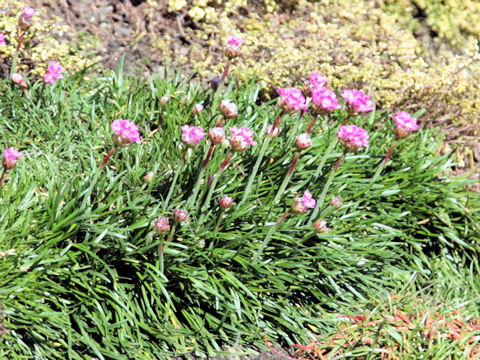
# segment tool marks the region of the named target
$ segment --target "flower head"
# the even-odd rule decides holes
[[[23,10],[23,16],[26,18],[30,18],[34,16],[35,14],[35,9],[30,7],[25,7]]]
[[[4,150],[3,153],[3,165],[6,170],[14,168],[19,157],[23,156],[22,155],[18,150],[13,147]]]
[[[246,42],[238,36],[230,36],[224,50],[227,57],[231,59],[238,57],[240,54],[240,46]]]
[[[341,208],[343,204],[343,200],[341,196],[335,196],[330,199],[330,205],[336,208],[337,210]]]
[[[299,151],[307,149],[312,145],[312,141],[308,133],[302,133],[296,137],[296,144],[297,148]]]
[[[233,203],[233,198],[228,196],[224,196],[220,198],[219,198],[218,202],[219,202],[220,207],[225,210],[231,207]]]
[[[60,78],[64,78],[64,77],[61,73],[63,70],[63,68],[58,62],[54,61],[50,61],[45,74],[43,78],[45,83],[53,83],[56,79]]]
[[[6,41],[5,36],[3,33],[0,33],[0,46],[4,46],[6,45]]]
[[[355,114],[361,112],[367,112],[372,111],[374,107],[373,102],[368,95],[364,94],[361,90],[353,89],[348,89],[343,91],[341,95],[347,102],[350,107],[352,113]]]
[[[202,128],[197,126],[195,126],[183,125],[181,128],[182,132],[182,136],[181,138],[184,143],[189,147],[193,147],[197,146],[200,141],[204,138],[205,134]]]
[[[134,142],[141,145],[141,140],[138,128],[134,123],[128,120],[124,119],[120,119],[112,121],[111,128],[114,133],[113,139],[116,144],[122,146],[127,146]]]
[[[179,222],[183,222],[184,221],[188,218],[188,214],[187,211],[178,207],[174,209],[173,213],[175,221]]]
[[[19,73],[13,73],[11,78],[14,83],[24,88],[27,88],[27,85],[23,75]]]
[[[311,75],[306,83],[304,88],[307,95],[307,96],[311,96],[312,92],[317,89],[324,87],[327,81],[326,75],[322,74],[321,74],[317,71],[312,71]]]
[[[254,132],[243,125],[241,128],[234,126],[229,128],[232,134],[229,140],[232,147],[235,151],[244,151],[248,149],[250,145],[255,145],[258,143],[253,140]]]
[[[200,103],[196,104],[193,108],[193,113],[196,115],[204,111],[204,106],[201,104]]]
[[[341,126],[337,134],[340,141],[347,149],[349,151],[357,152],[363,147],[369,148],[369,144],[368,139],[369,139],[369,135],[366,130],[362,128],[355,125],[345,125]]]
[[[337,96],[333,91],[328,89],[324,87],[320,87],[312,90],[312,106],[314,110],[320,114],[326,114],[331,111],[340,109],[342,106],[338,102]]]
[[[219,108],[221,113],[226,119],[230,119],[234,118],[238,116],[238,108],[236,104],[231,101],[227,99],[222,99],[219,105]]]
[[[269,136],[273,138],[277,136],[279,133],[280,129],[277,127],[276,126],[273,130],[273,125],[268,125],[266,131],[267,136]]]
[[[220,144],[224,141],[225,137],[225,131],[223,127],[214,127],[209,130],[209,138],[212,143],[212,144],[216,145]]]
[[[302,197],[299,197],[295,198],[292,204],[292,210],[293,212],[299,214],[303,214],[305,213],[309,210],[307,209],[311,209],[315,208],[316,204],[316,200],[312,197],[312,195],[309,191],[305,191]]]
[[[163,216],[156,219],[155,218],[154,225],[154,230],[159,233],[164,233],[170,230],[170,227],[169,220],[167,217]]]
[[[329,232],[330,230],[327,226],[327,222],[323,219],[321,218],[314,222],[314,227],[317,232],[322,233],[324,234]]]
[[[417,118],[413,118],[408,112],[402,111],[392,116],[392,118],[395,122],[395,131],[399,139],[400,138],[405,138],[409,136],[412,131],[416,131],[421,127],[417,123]]]
[[[278,105],[287,113],[294,113],[301,110],[307,111],[308,107],[306,103],[306,100],[302,94],[301,90],[297,88],[280,88],[276,90],[280,97],[278,101]]]

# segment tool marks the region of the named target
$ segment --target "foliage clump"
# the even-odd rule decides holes
[[[49,19],[45,19],[45,9],[38,6],[36,10],[37,14],[33,18],[33,24],[28,30],[22,45],[16,69],[28,76],[32,75],[39,76],[45,72],[48,62],[54,60],[60,62],[67,72],[72,73],[80,70],[90,65],[96,61],[95,57],[87,58],[82,52],[91,49],[91,44],[83,43],[73,47],[71,42],[63,41],[62,37],[71,30],[68,25],[63,24],[59,18],[48,15]],[[6,46],[0,46],[0,76],[8,78],[11,65],[16,52],[20,31],[18,20],[23,8],[28,5],[22,1],[8,0],[0,0],[0,9],[2,13],[0,20],[0,33],[4,33],[6,40]]]

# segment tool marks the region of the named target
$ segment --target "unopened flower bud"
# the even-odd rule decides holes
[[[146,183],[151,183],[154,177],[154,172],[152,171],[148,172],[144,177],[145,178],[143,178]]]
[[[27,85],[24,78],[22,74],[18,73],[14,73],[11,78],[14,83],[24,88],[27,88]]]
[[[210,87],[213,88],[211,89],[215,91],[217,90],[219,85],[221,81],[221,77],[216,77],[211,80],[210,81]]]
[[[233,202],[233,198],[228,196],[224,196],[220,198],[219,198],[218,202],[219,202],[220,207],[225,210],[230,208],[232,206]]]
[[[196,104],[193,108],[193,113],[196,115],[204,111],[204,106],[201,104]]]
[[[154,230],[159,233],[164,233],[170,230],[169,220],[167,217],[163,216],[156,219],[155,218],[154,225]]]
[[[296,138],[296,143],[297,149],[301,151],[302,150],[308,149],[312,144],[312,141],[309,135],[310,134],[304,133],[299,135]]]
[[[341,197],[339,196],[335,196],[330,199],[330,205],[336,208],[336,209],[340,209],[342,207],[343,203],[343,201]]]
[[[18,24],[21,29],[21,30],[25,31],[33,25],[33,21],[32,18],[35,14],[35,10],[34,9],[29,7],[25,7],[23,10],[22,14],[19,18],[18,20]]]
[[[327,224],[325,220],[323,219],[318,219],[318,220],[314,222],[314,229],[320,233],[325,234],[329,232],[330,230],[327,226]]]
[[[231,119],[237,117],[238,115],[238,108],[236,104],[227,99],[225,99],[221,101],[219,106],[221,114],[227,119]]]
[[[185,221],[188,217],[188,213],[183,209],[177,207],[173,212],[174,218],[177,222],[181,222]]]
[[[269,136],[273,138],[277,136],[279,133],[279,129],[277,126],[272,132],[273,125],[268,125],[266,132],[267,136]]]
[[[223,127],[214,127],[209,130],[209,137],[212,143],[212,144],[216,145],[221,143],[224,141],[225,137],[225,131]]]
[[[162,107],[166,107],[166,106],[168,102],[173,96],[174,95],[169,94],[165,94],[167,95],[162,96],[159,101],[159,103]]]

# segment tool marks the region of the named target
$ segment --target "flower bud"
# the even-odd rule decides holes
[[[213,91],[215,91],[217,90],[219,85],[221,81],[221,77],[216,77],[211,80],[210,81],[210,87],[211,87]]]
[[[296,144],[297,148],[299,151],[307,149],[312,145],[312,141],[309,135],[310,134],[305,133],[298,135],[296,138]]]
[[[292,204],[291,210],[295,213],[298,214],[303,214],[305,213],[309,210],[307,209],[311,209],[315,208],[316,204],[316,200],[313,198],[311,193],[307,191],[305,191],[303,196],[295,198]]]
[[[217,145],[222,143],[225,138],[225,131],[223,127],[214,127],[209,130],[209,137],[212,143],[212,144]]]
[[[343,201],[341,197],[339,196],[335,196],[330,199],[330,204],[331,206],[336,208],[337,210],[341,208],[343,204]]]
[[[14,83],[24,88],[27,88],[27,85],[24,78],[22,74],[18,73],[14,73],[11,78]]]
[[[22,156],[22,153],[18,152],[18,150],[13,147],[4,150],[3,153],[3,165],[5,170],[13,169],[16,165],[18,158]]]
[[[174,95],[169,94],[165,94],[167,95],[162,96],[159,101],[159,103],[162,107],[166,107],[166,106],[168,102],[173,96]]]
[[[152,171],[148,172],[144,177],[145,178],[143,178],[146,183],[151,183],[154,177],[154,172]]]
[[[225,99],[221,101],[219,106],[221,114],[227,119],[231,119],[237,117],[238,115],[238,108],[236,104],[227,99]]]
[[[318,220],[314,222],[314,227],[317,232],[324,234],[328,233],[330,230],[327,226],[327,224],[325,220],[323,219],[318,219]]]
[[[201,104],[196,104],[193,108],[193,113],[196,115],[204,111],[204,106]]]
[[[170,230],[169,220],[167,217],[163,216],[156,219],[155,218],[154,225],[154,230],[159,233],[164,233]]]
[[[177,222],[181,222],[185,221],[188,217],[188,213],[183,209],[177,207],[173,212],[174,218]]]
[[[233,202],[233,198],[228,196],[224,196],[220,198],[219,198],[218,202],[219,202],[220,207],[225,210],[229,209],[232,206]]]
[[[268,125],[266,132],[267,136],[269,136],[273,138],[277,136],[279,133],[279,128],[277,127],[272,131],[273,125]]]
[[[29,7],[25,7],[23,10],[22,14],[19,18],[18,20],[18,24],[21,29],[21,30],[25,31],[33,25],[33,21],[32,18],[35,14],[35,10],[34,9]]]
[[[240,54],[240,46],[246,42],[242,39],[236,36],[231,36],[228,41],[227,45],[226,45],[224,50],[225,54],[229,59],[233,59],[239,56]]]

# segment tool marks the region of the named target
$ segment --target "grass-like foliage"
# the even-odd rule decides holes
[[[124,75],[121,66],[118,71],[84,82],[81,73],[51,85],[32,84],[28,97],[10,83],[1,83],[0,138],[4,148],[15,146],[23,153],[15,168],[7,172],[0,193],[0,301],[2,305],[0,355],[1,359],[142,359],[169,358],[172,354],[221,355],[225,345],[236,343],[245,349],[262,343],[264,335],[280,344],[309,343],[311,334],[333,328],[320,315],[408,281],[416,271],[418,284],[428,284],[435,259],[461,263],[468,267],[479,254],[480,210],[478,195],[464,190],[469,180],[448,177],[449,155],[438,155],[441,137],[436,131],[423,129],[399,142],[388,163],[372,184],[372,179],[395,138],[389,114],[385,110],[350,118],[349,123],[364,127],[370,132],[370,149],[346,154],[333,179],[318,212],[331,230],[327,233],[315,232],[310,220],[311,211],[302,215],[289,214],[271,235],[267,245],[263,241],[276,222],[290,207],[295,197],[307,190],[318,200],[343,147],[336,143],[317,179],[313,177],[347,112],[339,110],[316,122],[312,132],[313,145],[304,151],[279,203],[273,201],[296,151],[294,137],[306,129],[312,116],[284,115],[279,136],[271,139],[245,202],[241,200],[264,139],[267,125],[273,123],[280,110],[274,103],[260,103],[254,80],[242,85],[230,83],[225,95],[172,73],[146,81]],[[258,144],[235,154],[219,178],[207,204],[209,175],[215,174],[229,151],[228,145],[217,145],[205,171],[197,199],[189,202],[201,165],[211,144],[205,137],[196,148],[187,151],[181,168],[185,147],[181,141],[181,126],[185,124],[211,129],[220,116],[216,94],[238,104],[238,117],[226,120],[225,128],[246,126],[253,130]],[[138,125],[144,143],[117,149],[103,169],[100,165],[113,144],[110,123],[119,118],[129,119]],[[173,228],[172,210],[180,206],[189,213],[187,221],[176,224],[172,240],[153,230],[154,219],[167,215]],[[222,213],[217,199],[224,194],[235,199],[233,206]],[[338,210],[328,204],[331,197],[341,195],[344,205]],[[164,272],[160,271],[158,247],[164,242]],[[202,101],[206,110],[195,115],[191,108]],[[155,172],[150,182],[143,181],[148,172]],[[173,95],[167,102],[159,100],[166,94]],[[164,202],[171,191],[169,203]]]

